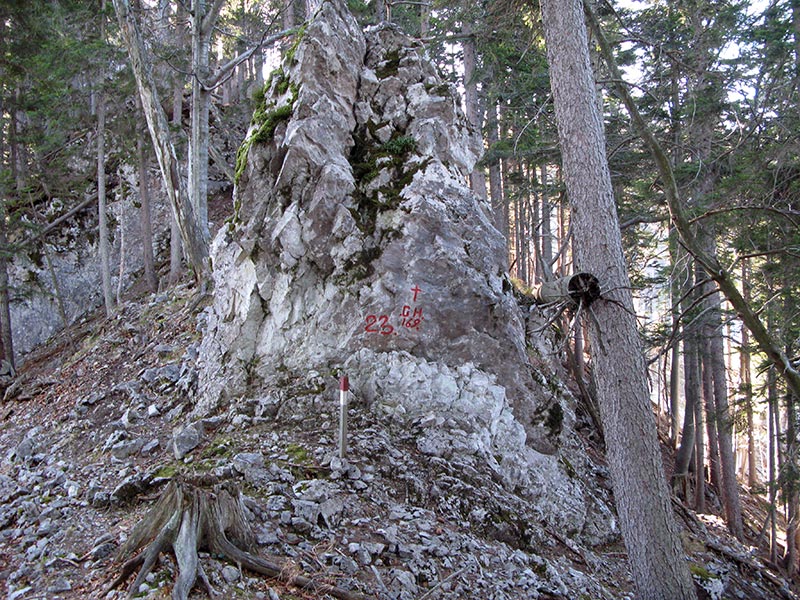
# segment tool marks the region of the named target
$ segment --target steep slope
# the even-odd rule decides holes
[[[417,44],[389,26],[360,31],[342,2],[326,0],[280,71],[272,77],[240,155],[234,217],[214,241],[215,291],[209,307],[200,307],[190,287],[128,303],[115,320],[89,320],[71,331],[75,349],[65,339],[40,352],[6,393],[0,424],[0,571],[11,598],[124,598],[124,592],[103,590],[121,566],[111,556],[170,479],[223,479],[242,491],[260,552],[285,562],[286,569],[379,599],[630,598],[630,582],[613,512],[613,498],[602,453],[582,436],[592,428],[579,411],[556,358],[559,350],[544,331],[547,315],[520,307],[504,275],[500,237],[463,181],[477,153],[451,90],[443,85]],[[685,540],[700,584],[735,598],[778,598],[783,584],[741,546],[687,512]],[[211,583],[223,597],[288,598],[323,596],[284,587],[207,555],[200,558]],[[338,453],[339,375],[351,377],[347,457]],[[148,598],[166,597],[177,567],[165,559],[136,594]]]
[[[439,428],[435,417],[406,419],[374,410],[357,397],[351,405],[348,458],[337,458],[336,421],[339,397],[307,389],[305,380],[287,380],[282,388],[238,403],[213,418],[201,420],[203,432],[192,449],[185,445],[186,422],[193,405],[198,340],[194,290],[182,287],[165,294],[136,299],[125,305],[118,320],[90,319],[71,329],[76,350],[62,337],[41,348],[21,372],[0,410],[0,574],[9,598],[87,599],[125,597],[122,592],[103,593],[106,583],[120,571],[113,554],[170,478],[210,475],[226,478],[244,491],[261,554],[286,563],[288,569],[381,599],[631,598],[624,549],[614,531],[585,528],[581,532],[547,522],[560,512],[565,523],[573,522],[574,500],[557,488],[543,490],[550,508],[511,491],[479,455],[455,450],[445,457],[425,452],[418,443]],[[725,593],[714,598],[794,598],[787,584],[751,550],[730,539],[719,519],[679,510],[686,550],[698,583]],[[219,557],[203,556],[205,570],[221,597],[268,598],[324,598],[234,568]],[[597,495],[596,511],[612,501],[603,457],[591,444],[573,465],[565,455],[560,460],[581,487]],[[154,599],[168,597],[176,566],[163,560],[138,597]],[[755,514],[751,530],[754,542],[764,517]],[[581,418],[577,424],[585,431],[589,423]],[[199,588],[192,597],[205,597]]]

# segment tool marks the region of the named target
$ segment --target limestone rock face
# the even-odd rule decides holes
[[[455,91],[443,83],[420,44],[387,24],[361,31],[341,0],[325,1],[292,52],[267,85],[237,163],[236,218],[212,243],[215,301],[207,311],[201,357],[199,413],[208,412],[262,387],[304,383],[309,393],[335,389],[335,374],[347,372],[356,393],[372,404],[390,406],[394,412],[455,414],[465,438],[465,451],[490,456],[508,485],[530,485],[531,453],[551,455],[558,448],[565,412],[546,380],[531,367],[526,351],[525,320],[513,296],[505,271],[505,241],[487,217],[489,207],[468,189],[466,179],[480,152],[480,141],[468,128]],[[440,452],[433,432],[425,447],[431,453]]]

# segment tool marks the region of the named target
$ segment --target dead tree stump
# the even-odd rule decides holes
[[[291,575],[287,569],[251,553],[256,541],[248,524],[242,496],[232,483],[226,482],[206,488],[181,480],[174,480],[169,483],[156,503],[147,513],[118,552],[117,560],[125,560],[120,573],[109,586],[107,592],[122,585],[138,567],[139,572],[128,590],[128,598],[132,598],[156,563],[161,552],[170,551],[174,554],[178,569],[172,596],[173,600],[185,600],[199,577],[211,598],[218,597],[204,572],[197,551],[203,549],[210,553],[223,556],[228,561],[255,572],[303,588],[325,593],[343,600],[364,600],[362,595],[300,575]]]

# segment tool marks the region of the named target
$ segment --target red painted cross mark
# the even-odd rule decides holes
[[[410,290],[414,293],[412,302],[416,302],[417,300],[417,296],[422,290],[415,283],[415,286]]]

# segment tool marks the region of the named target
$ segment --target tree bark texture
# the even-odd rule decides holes
[[[565,181],[571,204],[576,267],[598,276],[614,302],[599,300],[593,304],[597,325],[590,328],[598,397],[621,528],[639,598],[643,600],[672,600],[696,598],[672,512],[671,502],[663,471],[654,416],[651,409],[642,344],[638,334],[606,154],[602,119],[597,104],[594,79],[590,66],[587,35],[580,0],[545,0],[541,6]]]
[[[208,257],[209,253],[208,242],[198,222],[186,192],[186,186],[181,176],[174,146],[171,140],[166,116],[159,99],[149,60],[146,56],[144,45],[139,27],[130,9],[129,0],[113,0],[120,27],[129,56],[156,155],[159,163],[166,189],[188,258],[198,280],[206,281],[209,274]]]
[[[210,90],[206,88],[210,73],[210,47],[211,35],[222,5],[221,0],[214,0],[210,7],[205,0],[194,0],[192,8],[191,33],[192,61],[192,91],[190,116],[191,124],[191,131],[189,149],[189,196],[198,225],[207,245],[209,240],[207,199],[208,189],[208,174],[209,118],[211,97]]]

